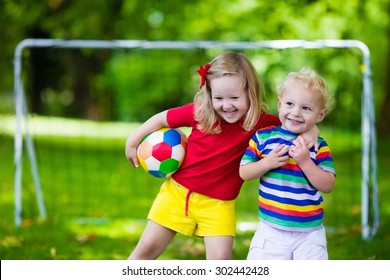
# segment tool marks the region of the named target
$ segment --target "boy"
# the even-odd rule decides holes
[[[335,172],[332,158],[327,144],[323,138],[318,138],[319,149],[316,153],[314,148],[308,149],[304,139],[298,135],[304,133],[323,120],[330,109],[330,99],[325,81],[309,68],[304,68],[298,72],[292,72],[278,88],[278,109],[281,126],[273,126],[259,130],[252,138],[240,164],[240,175],[243,180],[251,180],[260,177],[259,198],[259,225],[251,243],[247,259],[328,259],[325,230],[323,224],[323,199],[320,192],[327,193],[331,192],[334,186],[335,178]]]

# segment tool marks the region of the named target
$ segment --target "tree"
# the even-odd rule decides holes
[[[328,0],[249,1],[241,0],[230,1],[226,0],[190,1],[157,1],[147,0],[141,1],[125,0],[97,1],[53,0],[49,1],[31,0],[27,1],[3,0],[1,4],[0,22],[3,26],[0,35],[2,53],[0,52],[2,80],[0,84],[0,94],[12,91],[13,72],[12,67],[12,57],[16,44],[26,37],[38,37],[76,39],[95,39],[112,40],[116,39],[169,40],[256,41],[275,39],[354,39],[364,41],[372,51],[372,59],[375,97],[379,100],[384,100],[388,104],[390,87],[387,82],[390,70],[387,61],[382,58],[388,55],[389,36],[389,4],[387,0],[347,1],[341,5],[336,1]],[[65,61],[56,61],[37,50],[26,52],[25,57],[31,60],[31,67],[35,67],[30,86],[33,94],[32,103],[33,110],[39,113],[42,109],[43,84],[47,84],[54,88],[67,80],[71,89],[75,91],[72,106],[72,111],[68,108],[67,114],[77,114],[82,111],[93,112],[86,115],[97,117],[96,106],[104,101],[86,83],[90,78],[100,74],[103,69],[103,62],[106,54],[95,55],[90,52],[73,50]],[[378,126],[380,133],[386,133],[385,123],[389,118],[387,110],[381,110],[383,104],[377,104],[379,113]],[[56,71],[60,66],[68,68],[72,77],[65,79],[58,78]],[[39,68],[42,63],[51,66],[48,71]]]
[[[390,79],[388,78],[386,79],[385,80],[385,90],[384,99],[381,105],[379,114],[379,118],[377,121],[378,133],[381,137],[382,136],[390,137],[390,129],[389,125],[390,115],[390,110],[387,109],[390,107]],[[387,77],[389,77],[390,71],[390,47],[388,47],[387,50],[387,54],[385,59],[384,60],[386,63],[385,72]],[[388,28],[387,39],[387,46],[390,46],[390,28]],[[389,3],[387,7],[388,13],[389,15],[390,13],[390,5]]]

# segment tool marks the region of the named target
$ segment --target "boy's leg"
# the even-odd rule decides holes
[[[300,239],[296,237],[296,242],[294,243],[294,247],[293,259],[298,260],[328,260],[327,244],[325,228],[324,227],[316,231],[305,233]]]
[[[234,237],[232,236],[206,236],[205,238],[204,236],[204,241],[206,249],[206,259],[209,260],[228,260],[232,259],[232,250]]]
[[[265,222],[260,222],[254,235],[252,239],[247,257],[247,260],[292,260],[292,250],[289,244],[291,239],[290,232],[285,231],[276,229],[269,226]]]
[[[162,226],[155,222],[148,220],[146,227],[136,247],[129,257],[128,260],[152,260],[158,258],[163,252],[176,233],[176,232],[172,230]]]

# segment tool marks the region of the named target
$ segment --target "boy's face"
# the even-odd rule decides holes
[[[278,103],[279,117],[283,128],[297,134],[305,132],[309,130],[317,123],[323,120],[326,114],[326,112],[321,103],[321,98],[319,92],[311,91],[305,88],[305,83],[300,80],[296,80],[289,83],[282,94],[278,98]]]
[[[224,76],[220,78],[215,78],[210,81],[211,95],[213,107],[214,109],[220,117],[222,119],[229,123],[234,123],[238,121],[245,116],[249,108],[249,102],[245,91],[243,85],[242,78],[238,75],[231,76]]]

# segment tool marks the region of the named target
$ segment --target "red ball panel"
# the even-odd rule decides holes
[[[153,146],[152,155],[154,157],[160,161],[163,161],[171,157],[172,153],[172,147],[168,144],[164,142],[162,142]]]

